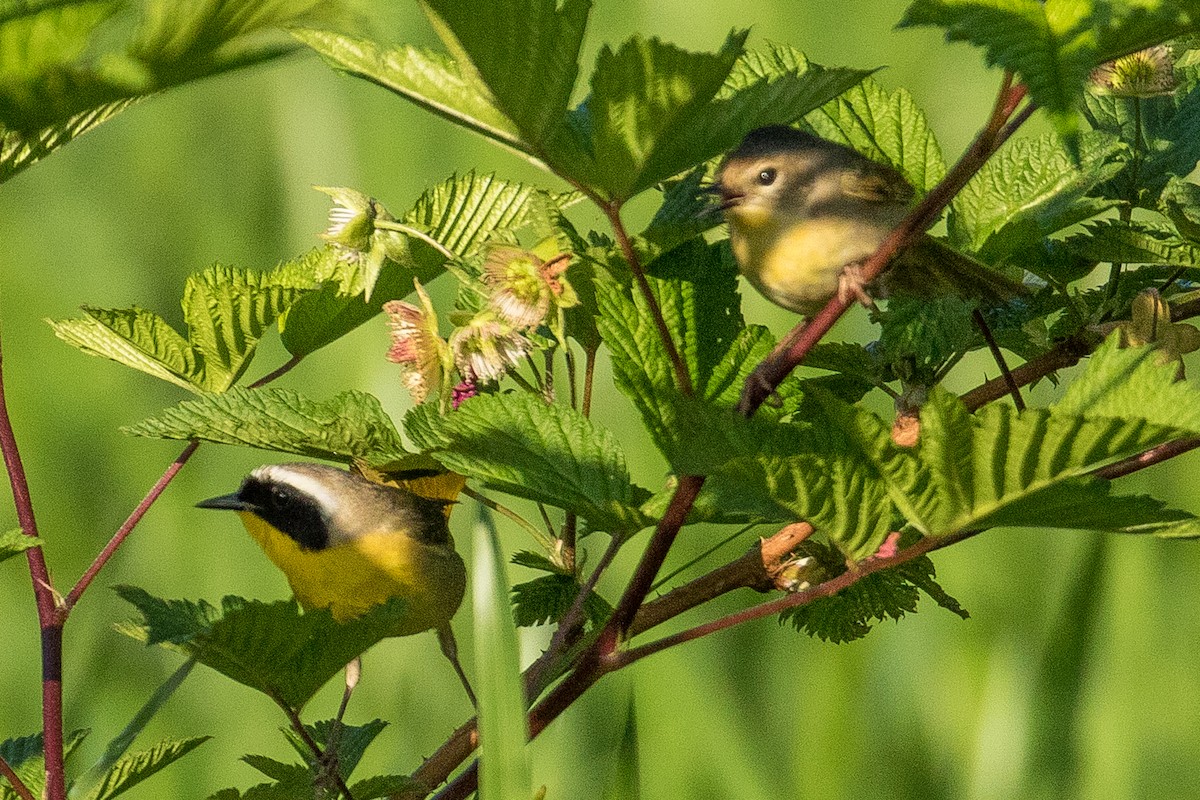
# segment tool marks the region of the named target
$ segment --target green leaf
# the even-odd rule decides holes
[[[875,80],[867,78],[807,116],[806,121],[819,136],[849,146],[871,159],[894,167],[923,195],[945,176],[946,168],[940,148],[925,116],[907,90],[899,89],[889,93]]]
[[[294,391],[280,388],[253,389],[237,387],[221,395],[208,395],[181,403],[137,424],[122,429],[126,434],[155,438],[210,441],[215,443],[241,445],[348,463],[358,460],[374,465],[382,465],[407,455],[397,431],[377,399],[371,395],[353,390],[339,394],[325,401],[313,401]]]
[[[0,534],[0,563],[34,547],[42,546],[45,542],[38,537],[26,536],[20,528]]]
[[[282,344],[296,358],[306,356],[342,337],[380,313],[382,305],[386,300],[403,298],[413,291],[412,272],[392,262],[385,263],[372,289],[373,300],[368,301],[362,293],[350,294],[343,290],[338,273],[338,254],[332,247],[314,250],[284,265],[281,269],[308,275],[317,287],[300,295],[278,322]]]
[[[460,0],[421,0],[437,32],[460,65],[470,65],[472,77],[483,85],[503,115],[511,121],[523,139],[540,152],[562,132],[578,69],[579,52],[591,5],[590,0],[499,0],[483,3],[465,3]]]
[[[504,798],[526,798],[532,795],[529,757],[526,750],[527,728],[517,632],[509,605],[509,584],[495,526],[488,510],[480,506],[479,518],[474,527],[473,551],[476,555],[472,584],[474,601],[475,661],[479,691],[479,711],[480,767],[479,794],[481,800],[500,800]]]
[[[878,344],[872,355],[884,364],[910,364],[907,369],[916,369],[916,376],[908,376],[919,382],[932,382],[938,369],[950,359],[983,343],[972,317],[972,312],[976,304],[955,295],[944,295],[933,299],[898,296],[889,300],[887,310],[878,315],[882,328]]]
[[[218,265],[189,277],[183,295],[183,311],[189,330],[189,342],[203,365],[203,378],[199,388],[213,392],[221,392],[233,385],[249,365],[257,344],[268,327],[308,289],[279,285],[274,273],[256,273]]]
[[[1182,237],[1195,244],[1200,244],[1200,185],[1172,177],[1168,182],[1160,197],[1160,211],[1171,220]]]
[[[1050,410],[1029,409],[1019,414],[1008,405],[989,405],[972,417],[954,396],[937,389],[921,411],[921,444],[912,451],[892,444],[887,424],[869,412],[827,404],[833,416],[843,416],[857,444],[885,478],[892,500],[911,524],[926,535],[940,535],[1002,524],[1032,527],[1107,527],[1106,518],[1119,530],[1131,526],[1129,511],[1144,511],[1143,523],[1176,522],[1181,513],[1148,505],[1140,499],[1111,498],[1087,475],[1097,468],[1185,435],[1188,419],[1162,420],[1168,408],[1180,412],[1179,394],[1155,395],[1170,367],[1139,367],[1119,377],[1111,373],[1112,360],[1104,358],[1069,390],[1062,404]],[[1112,515],[1086,512],[1100,502],[1114,508]],[[1141,405],[1118,417],[1132,395],[1141,398]],[[1194,389],[1187,402],[1197,404]]]
[[[87,794],[82,796],[84,800],[108,800],[121,794],[178,760],[211,738],[209,735],[180,740],[159,742],[150,749],[122,757],[111,768],[96,787]]]
[[[680,396],[674,371],[644,296],[632,287],[605,276],[596,286],[600,317],[597,325],[612,354],[616,385],[633,401],[654,441],[677,473],[708,469],[703,464],[711,464],[709,424],[738,425],[730,408],[736,403],[746,377],[775,344],[767,331],[759,326],[744,327],[741,317],[736,268],[726,246],[693,239],[651,263],[647,280],[696,392],[698,404]]]
[[[406,775],[377,775],[356,782],[349,786],[350,792],[355,800],[373,800],[380,798],[399,796],[418,796],[428,788]]]
[[[989,264],[1000,264],[1020,248],[1117,205],[1115,201],[1084,197],[1092,188],[1119,172],[1125,166],[1115,159],[1123,152],[1123,147],[1111,134],[1091,134],[1083,138],[1078,163],[1069,155],[1056,135],[1047,134],[1034,138],[1010,139],[966,185],[952,202],[948,224],[951,241],[958,247],[973,253]]]
[[[556,622],[571,608],[581,588],[578,582],[571,576],[558,573],[552,573],[514,586],[512,590],[512,603],[515,624],[520,627],[531,627]],[[614,608],[599,595],[593,591],[584,603],[585,618],[597,625],[605,621]]]
[[[227,0],[217,3],[196,3],[189,0],[162,0],[147,6],[135,39],[130,45],[130,55],[142,63],[153,75],[158,86],[174,85],[201,77],[268,60],[292,51],[296,47],[285,38],[264,35],[328,13],[330,9],[320,0],[279,0],[266,4],[252,0]]]
[[[1122,0],[977,0],[913,0],[898,26],[903,27],[922,25],[943,27],[949,41],[967,41],[984,49],[987,63],[1015,72],[1027,87],[1032,101],[1049,112],[1062,134],[1075,132],[1075,109],[1079,105],[1090,70],[1108,60],[1200,29],[1200,10],[1192,0],[1161,0],[1151,3]]]
[[[344,779],[349,779],[367,749],[388,724],[382,720],[376,719],[361,725],[349,725],[339,722],[336,726],[338,763],[340,773]],[[314,741],[324,750],[330,745],[335,729],[333,720],[325,720],[304,726]],[[282,731],[295,751],[301,756],[312,769],[322,768],[303,739],[292,728],[286,728]],[[290,766],[280,764],[264,757],[259,756],[253,766],[271,776],[261,765],[271,763],[283,767]]]
[[[226,390],[247,369],[263,332],[308,289],[303,285],[293,285],[294,271],[258,273],[218,265],[189,277],[184,289],[183,312],[189,327],[189,336],[186,340],[159,315],[139,308],[113,310],[84,307],[85,318],[48,322],[58,337],[89,354],[105,357],[194,392]]]
[[[53,5],[23,4],[6,8],[0,20],[0,51],[4,56],[4,68],[0,82],[0,125],[29,137],[50,126],[61,123],[83,112],[121,100],[132,93],[133,86],[112,76],[104,76],[84,64],[84,57],[98,28],[119,9],[118,2],[81,2],[77,0]]]
[[[257,690],[297,710],[350,661],[389,634],[404,617],[408,607],[397,599],[375,608],[357,619],[339,625],[325,608],[302,613],[295,600],[267,603],[226,596],[219,609],[207,603],[157,598],[134,586],[117,586],[118,595],[138,608],[144,620],[119,626],[120,631],[149,645],[158,644],[183,652],[237,682]]]
[[[136,102],[136,97],[101,105],[95,108],[71,116],[58,123],[49,125],[35,132],[25,133],[0,127],[0,185],[19,173],[103,122],[111,118]]]
[[[218,3],[196,3],[189,0],[169,0],[141,5],[141,16],[133,39],[125,45],[123,26],[102,24],[123,4],[115,2],[11,3],[0,18],[0,52],[5,53],[5,70],[0,82],[0,121],[7,128],[35,140],[52,131],[77,126],[82,119],[92,118],[88,127],[122,109],[133,99],[194,80],[273,59],[296,49],[289,39],[271,37],[270,30],[292,23],[318,9],[328,11],[319,0],[283,0],[266,4],[250,0],[230,0]]]
[[[616,52],[606,46],[601,49],[591,81],[592,92],[586,104],[587,124],[591,134],[590,149],[594,160],[587,173],[569,162],[559,165],[566,173],[600,190],[608,199],[623,201],[715,154],[690,153],[683,145],[710,109],[711,102],[723,85],[741,54],[747,31],[731,33],[718,53],[693,53],[655,39],[630,38]]]
[[[1200,433],[1200,406],[1197,402],[1200,392],[1186,382],[1178,381],[1174,364],[1159,364],[1157,351],[1153,347],[1123,348],[1119,347],[1119,336],[1113,335],[1093,353],[1083,374],[1069,385],[1063,396],[1053,408],[1055,415],[1075,415],[1092,418],[1110,418],[1142,421],[1148,425]]]
[[[59,338],[89,354],[107,358],[194,392],[198,391],[203,378],[197,355],[186,340],[159,315],[139,308],[112,310],[84,306],[84,318],[53,321],[46,320]]]
[[[1166,185],[1173,177],[1181,178],[1191,173],[1200,157],[1200,143],[1194,133],[1200,123],[1200,69],[1179,67],[1176,72],[1182,86],[1173,94],[1146,98],[1128,98],[1090,92],[1085,95],[1084,113],[1092,127],[1117,135],[1130,148],[1123,159],[1124,169],[1097,189],[1097,193],[1125,201],[1140,207],[1153,209]]]
[[[838,644],[863,638],[878,622],[890,619],[898,621],[907,613],[916,613],[920,590],[927,585],[935,592],[942,591],[932,581],[935,571],[932,561],[923,556],[895,567],[870,574],[833,596],[816,599],[810,603],[784,611],[780,616],[781,622],[788,622],[799,631],[822,640]]]
[[[471,398],[446,417],[432,417],[418,408],[409,414],[404,425],[412,442],[448,468],[506,492],[579,513],[594,530],[604,530],[617,535],[630,535],[650,523],[638,510],[623,453],[612,434],[571,408],[548,404],[533,395],[484,395]]]
[[[449,179],[423,193],[408,213],[404,215],[403,222],[425,233],[444,249],[461,258],[477,253],[492,239],[503,232],[515,231],[529,225],[547,202],[569,202],[569,195],[552,195],[531,185],[504,181],[492,174],[478,175],[472,170],[461,176],[452,175]],[[437,252],[427,255],[439,268],[446,260],[445,253]],[[414,254],[419,268],[431,266],[418,253]],[[414,247],[419,247],[419,239],[412,242]]]
[[[837,419],[824,415],[817,405],[808,425],[779,425],[773,438],[756,438],[757,452],[732,459],[708,479],[703,494],[711,504],[721,509],[726,521],[787,523],[808,520],[849,558],[855,560],[874,554],[895,526],[897,514],[889,495],[887,486],[867,460],[857,455]]]
[[[862,80],[869,72],[811,65],[800,52],[785,46],[770,46],[759,52],[742,52],[746,33],[734,31],[718,53],[691,53],[653,39],[632,38],[615,51],[603,48],[591,79],[592,95],[574,114],[576,127],[590,133],[594,163],[584,170],[568,160],[555,163],[558,171],[597,188],[607,197],[620,202],[659,182],[732,149],[751,130],[764,125],[791,123]]]
[[[530,146],[522,138],[515,124],[499,110],[487,89],[472,73],[469,65],[464,66],[447,55],[407,45],[386,49],[373,42],[330,31],[301,28],[292,31],[294,36],[317,52],[334,68],[377,84],[457,124],[482,134],[526,155],[531,155]]]
[[[1192,267],[1200,265],[1200,244],[1194,244],[1181,238],[1171,225],[1115,220],[1096,221],[1087,225],[1084,232],[1067,238],[1066,245],[1078,256],[1089,260],[1135,264],[1155,264]]]
[[[791,123],[849,91],[875,71],[838,67],[830,68],[812,63],[799,51],[785,44],[769,43],[760,49],[747,51],[738,59],[717,97],[717,106],[724,102],[727,113],[712,116],[738,119],[743,128],[737,136],[730,135],[724,139],[717,152],[731,149],[749,130],[766,125]]]

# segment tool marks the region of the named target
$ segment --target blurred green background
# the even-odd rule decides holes
[[[549,785],[549,798],[602,797],[618,770],[618,751],[630,708],[636,712],[640,793],[647,798],[1063,797],[1162,798],[1191,795],[1200,783],[1200,553],[1187,542],[996,530],[935,556],[940,580],[973,614],[966,623],[926,602],[921,613],[848,646],[825,645],[763,620],[657,656],[603,682],[532,745],[536,781]],[[67,589],[180,449],[176,443],[131,439],[116,431],[180,400],[184,392],[103,360],[84,356],[56,340],[42,319],[72,316],[79,305],[146,306],[182,324],[177,300],[186,274],[217,262],[264,269],[314,246],[329,202],[310,185],[353,186],[402,211],[429,185],[471,167],[522,180],[547,180],[522,161],[366,83],[338,76],[309,53],[187,87],[141,103],[0,188],[0,290],[6,387],[56,585]],[[205,445],[102,574],[66,627],[66,726],[94,731],[74,762],[82,770],[180,661],[173,653],[143,648],[110,628],[132,612],[107,586],[131,582],[163,596],[217,600],[226,593],[272,600],[287,596],[287,585],[234,520],[193,509],[196,500],[231,490],[263,453]],[[948,160],[959,154],[990,107],[1000,76],[966,46],[946,46],[936,30],[892,31],[906,4],[898,0],[725,2],[597,0],[584,59],[585,76],[598,47],[640,32],[695,49],[715,49],[730,28],[752,26],[751,45],[786,41],[824,65],[885,66],[880,81],[912,91],[929,116]],[[199,798],[228,785],[246,787],[262,777],[236,758],[249,751],[287,759],[282,717],[269,701],[201,667],[192,675],[139,741],[214,733],[217,738],[128,796]],[[362,771],[409,772],[471,711],[430,635],[385,642],[371,651],[348,718],[354,723],[380,716],[393,723],[369,753]],[[38,635],[28,573],[18,558],[0,567],[0,739],[39,730]],[[350,386],[375,392],[398,417],[408,404],[386,352],[386,328],[379,318],[301,365],[280,382],[322,399]],[[664,464],[627,423],[631,410],[601,371],[596,418],[623,439],[637,481],[659,486]],[[1125,492],[1146,491],[1196,513],[1194,454],[1125,481]],[[361,6],[379,39],[431,42],[433,37],[414,3]],[[795,320],[749,293],[745,314],[782,332]],[[689,528],[667,567],[708,546],[718,532]],[[306,710],[309,719],[333,715],[340,689],[331,685]],[[282,348],[268,340],[250,374],[257,378],[283,361]],[[835,334],[871,339],[864,312],[856,310]],[[985,376],[982,359],[960,369],[952,388],[967,389]],[[466,654],[471,653],[468,599],[456,624]],[[546,640],[545,630],[524,631],[526,656],[532,658]],[[462,550],[472,509],[464,506],[454,523]],[[727,610],[756,601],[748,591],[718,605]],[[6,501],[0,531],[17,527]],[[1039,403],[1053,396],[1048,385],[1033,393]],[[631,217],[651,211],[649,201],[635,204]],[[511,548],[530,545],[508,530]]]

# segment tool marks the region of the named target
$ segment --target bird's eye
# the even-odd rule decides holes
[[[760,171],[757,176],[758,183],[763,186],[769,186],[775,182],[777,175],[776,169],[768,167]]]
[[[270,494],[270,499],[273,505],[277,507],[281,507],[287,505],[291,498],[289,492],[285,489],[277,487],[272,487]]]

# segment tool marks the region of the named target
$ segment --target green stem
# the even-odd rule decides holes
[[[464,486],[462,493],[514,522],[533,536],[536,541],[546,550],[551,551],[555,541],[533,525],[516,512],[469,487]]]

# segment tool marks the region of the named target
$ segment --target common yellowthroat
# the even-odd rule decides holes
[[[856,271],[909,211],[916,191],[897,170],[869,159],[850,148],[787,126],[768,126],[752,131],[721,163],[712,190],[718,194],[730,231],[731,247],[741,272],[762,295],[785,308],[810,317],[837,294],[852,294],[866,300]],[[871,288],[882,298],[896,291],[930,297],[955,292],[969,296],[1004,300],[1025,292],[1024,287],[999,275],[927,236],[900,254],[889,270]]]
[[[402,489],[378,484],[341,469],[310,463],[289,463],[258,467],[245,479],[237,492],[199,502],[198,508],[237,510],[248,532],[285,575],[300,605],[305,609],[328,608],[336,621],[351,620],[396,597],[405,601],[407,610],[390,635],[405,636],[431,629],[449,631],[448,624],[462,600],[466,579],[465,566],[454,547],[447,523],[446,504]]]

